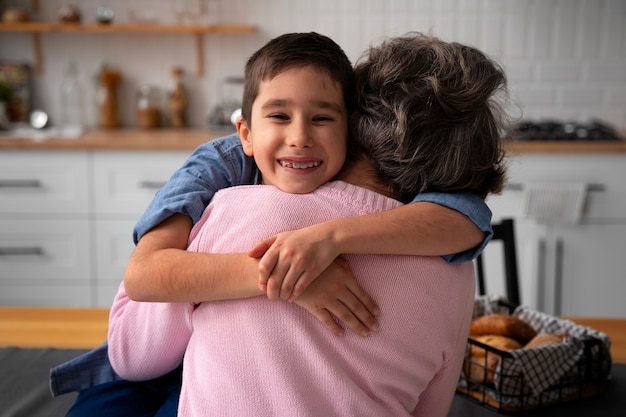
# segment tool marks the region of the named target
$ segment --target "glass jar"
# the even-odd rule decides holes
[[[161,92],[159,88],[155,86],[145,85],[139,89],[137,96],[137,123],[139,128],[157,128],[161,126]]]

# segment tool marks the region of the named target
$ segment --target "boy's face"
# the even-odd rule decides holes
[[[330,180],[339,172],[345,160],[347,147],[347,113],[341,88],[328,74],[315,68],[308,66],[288,69],[269,80],[261,81],[259,89],[259,93],[253,104],[250,124],[239,118],[237,127],[246,155],[253,156],[262,174],[264,184],[271,184],[288,193],[309,193]]]

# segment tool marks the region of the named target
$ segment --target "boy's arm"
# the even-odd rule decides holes
[[[158,302],[196,302],[244,298],[263,295],[256,284],[257,268],[258,262],[249,258],[244,254],[209,254],[186,251],[192,226],[190,217],[180,214],[174,214],[152,229],[142,237],[130,258],[124,277],[124,282],[127,294],[132,300]]]
[[[206,301],[246,298],[265,294],[257,286],[258,270],[258,260],[249,257],[245,254],[209,254],[186,251],[188,238],[192,227],[189,217],[179,214],[175,214],[143,236],[132,255],[126,270],[124,281],[126,292],[130,298],[136,301],[159,301],[163,302]],[[357,333],[364,335],[376,329],[378,308],[375,302],[358,284],[349,271],[338,271],[337,266],[331,264],[323,274],[319,282],[325,284],[316,286],[307,291],[307,297],[298,303],[321,321],[335,334],[342,334],[343,330],[332,318],[331,314]]]
[[[484,201],[473,195],[464,193],[449,194],[439,193],[428,193],[418,197],[415,202],[389,211],[363,216],[333,220],[296,231],[283,233],[260,242],[248,254],[253,257],[262,258],[259,265],[259,285],[271,299],[296,297],[341,253],[365,254],[388,254],[438,256],[453,254],[445,258],[450,262],[468,261],[478,255],[492,235],[490,224],[491,213]]]

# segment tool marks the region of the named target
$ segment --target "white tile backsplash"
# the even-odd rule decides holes
[[[35,81],[35,106],[46,109],[54,119],[58,116],[59,88],[64,69],[71,59],[78,62],[87,102],[92,104],[95,99],[92,78],[103,62],[121,70],[124,78],[120,91],[121,120],[130,127],[135,123],[134,105],[137,88],[147,83],[166,87],[171,66],[180,65],[187,71],[186,82],[191,93],[189,113],[191,124],[197,127],[205,126],[207,116],[220,99],[220,91],[225,77],[241,74],[246,58],[270,38],[286,32],[315,31],[331,36],[343,47],[354,63],[371,41],[413,30],[433,33],[446,40],[454,40],[477,46],[496,58],[507,68],[512,95],[518,100],[526,117],[577,119],[602,118],[626,130],[626,0],[311,0],[303,1],[281,0],[81,0],[73,2],[83,10],[84,22],[93,22],[96,8],[101,4],[109,4],[116,12],[115,23],[128,23],[133,18],[152,18],[164,23],[176,23],[182,7],[197,11],[217,9],[219,22],[254,24],[259,30],[253,34],[208,34],[203,36],[205,74],[201,78],[195,74],[195,45],[191,34],[87,34],[45,33],[41,35],[44,71]],[[0,60],[33,61],[33,39],[28,33],[0,32]],[[33,19],[54,20],[58,9],[66,0],[38,1],[40,9]],[[0,7],[20,4],[30,8],[32,0],[0,1]],[[209,22],[209,16],[195,12],[196,23]],[[90,121],[96,122],[94,105]]]

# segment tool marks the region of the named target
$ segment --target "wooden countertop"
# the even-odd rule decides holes
[[[0,136],[0,149],[29,150],[173,150],[193,150],[200,144],[231,133],[227,131],[219,132],[212,132],[202,129],[163,129],[145,130],[133,128],[129,129],[103,130],[90,130],[77,139],[54,138],[40,139],[14,138]],[[519,141],[506,144],[505,149],[511,154],[544,153],[566,153],[570,154],[593,153],[626,153],[626,140],[618,141]]]
[[[579,154],[618,153],[626,153],[626,140],[590,141],[539,141],[519,141],[505,144],[505,148],[508,153],[512,155],[519,154],[544,154],[548,153],[555,154]]]
[[[38,307],[0,307],[0,346],[16,346],[32,348],[43,348],[48,347],[86,349],[97,347],[105,341],[107,336],[109,308],[60,308]]]
[[[0,307],[0,346],[76,348],[95,348],[105,341],[107,333],[109,310],[104,308],[62,308],[40,307]],[[626,364],[626,319],[598,318],[567,317],[571,320],[607,334],[611,340],[611,354],[614,362]]]
[[[114,130],[88,130],[80,137],[73,139],[54,137],[43,139],[0,137],[0,149],[29,150],[133,150],[139,151],[146,150],[186,150],[191,151],[201,144],[234,132],[235,131],[212,132],[201,129],[156,129],[152,130],[138,129],[118,129]]]

